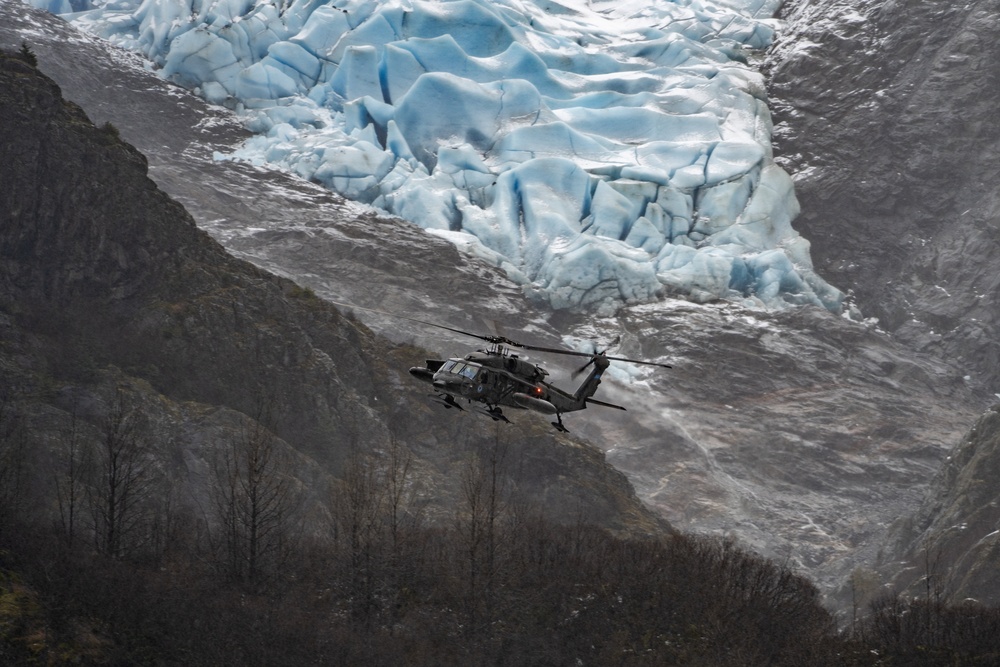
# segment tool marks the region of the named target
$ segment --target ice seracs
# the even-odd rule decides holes
[[[761,76],[741,62],[744,50],[764,48],[771,41],[777,0],[618,2],[531,0],[185,0],[95,0],[30,0],[34,5],[64,13],[79,26],[147,56],[166,77],[242,114],[256,135],[229,157],[273,163],[445,235],[490,259],[555,307],[586,307],[604,311],[669,293],[700,301],[731,297],[769,306],[815,304],[838,311],[844,296],[813,273],[807,242],[791,226],[798,207],[790,178],[771,161],[771,122]]]

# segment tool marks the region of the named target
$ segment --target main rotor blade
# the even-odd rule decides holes
[[[625,407],[610,403],[598,400],[591,397],[586,398],[586,403],[600,405],[606,407],[613,408],[624,411],[628,410]]]
[[[443,325],[436,323],[418,319],[407,316],[358,305],[330,300],[326,300],[331,304],[345,308],[352,309],[362,310],[398,319],[402,319],[413,322],[465,335],[489,342],[494,342],[495,336],[486,336]],[[507,344],[516,345],[513,341],[507,341]]]
[[[652,366],[657,367],[671,369],[672,365],[657,362],[653,362],[620,357],[606,356],[607,360],[617,361],[621,361],[635,364]]]
[[[664,368],[673,368],[670,365],[657,362],[646,361],[614,356],[600,355],[572,350],[526,345],[516,345],[527,350],[591,358],[597,356],[602,356],[607,359],[613,361],[622,361],[636,364],[653,366]]]
[[[564,349],[530,345],[521,343],[500,335],[487,336],[431,322],[380,310],[331,300],[326,300],[331,304],[350,309],[358,309],[383,315],[389,317],[402,319],[472,337],[494,344],[520,348],[526,350],[580,357],[593,358],[597,354]],[[636,364],[667,368],[673,368],[670,365],[656,362],[652,362],[619,357],[600,355],[611,361],[622,361]]]

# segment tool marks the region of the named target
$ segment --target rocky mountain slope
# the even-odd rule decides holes
[[[1000,491],[995,482],[1000,474],[1000,404],[983,414],[952,454],[930,489],[921,507],[910,516],[904,517],[894,526],[888,546],[882,555],[879,570],[896,589],[918,597],[929,595],[955,604],[971,599],[990,604],[1000,600],[1000,584],[996,577],[996,568],[1000,558]]]
[[[974,406],[994,401],[1000,388],[1000,199],[993,184],[1000,178],[1000,129],[994,119],[1000,95],[996,33],[1000,25],[1000,6],[989,0],[950,4],[911,0],[883,2],[832,0],[809,2],[790,1],[781,10],[788,26],[768,60],[776,126],[776,153],[794,175],[803,212],[796,224],[811,241],[815,265],[836,284],[851,288],[860,310],[905,347],[952,363],[975,393]],[[921,503],[905,509],[880,558],[880,572],[897,587],[921,596],[932,590],[957,602],[969,596],[994,605],[1000,596],[988,573],[996,568],[994,495],[988,472],[994,464],[995,407],[983,414],[950,455]]]
[[[915,0],[876,2],[868,0],[791,1],[781,10],[788,26],[768,60],[776,130],[776,153],[796,179],[796,189],[803,211],[795,224],[812,243],[814,262],[833,283],[852,290],[862,312],[907,346],[955,362],[978,388],[991,394],[1000,390],[1000,270],[1000,199],[994,186],[1000,176],[1000,129],[994,119],[1000,94],[999,46],[995,37],[1000,24],[996,0],[949,3]]]
[[[838,590],[858,567],[874,568],[890,523],[916,510],[950,451],[993,398],[991,351],[995,335],[989,193],[983,192],[976,225],[966,224],[960,193],[917,169],[895,208],[884,196],[895,176],[883,144],[882,125],[904,134],[911,125],[883,110],[875,114],[884,80],[929,61],[918,51],[949,44],[956,27],[979,24],[940,20],[922,34],[934,3],[786,3],[787,30],[768,61],[778,132],[776,155],[795,177],[803,211],[794,226],[813,242],[813,258],[827,280],[853,294],[867,322],[850,321],[816,309],[763,312],[722,304],[697,305],[674,301],[624,309],[614,318],[540,311],[501,275],[450,245],[401,222],[359,209],[289,175],[213,158],[245,136],[231,116],[158,79],[127,55],[80,35],[57,19],[1,0],[0,42],[14,47],[29,38],[44,70],[100,125],[110,119],[148,158],[150,176],[231,252],[314,290],[317,295],[478,331],[496,321],[513,337],[544,345],[560,344],[560,335],[601,342],[621,336],[620,354],[669,360],[675,369],[659,376],[612,368],[601,390],[608,399],[628,405],[629,413],[584,412],[568,422],[571,429],[605,451],[608,462],[625,473],[647,505],[683,529],[730,535],[811,575],[828,593]],[[442,442],[480,432],[482,424],[438,420],[418,401],[398,407],[421,454],[430,458]],[[421,329],[397,319],[359,311],[366,324],[394,341],[419,344],[445,355],[468,349],[470,340]],[[918,143],[897,137],[893,149],[900,165],[909,159],[905,148],[948,156],[956,170],[964,169],[945,132],[926,132]],[[936,193],[955,206],[945,226],[921,217],[938,236],[914,235],[915,210],[905,208]],[[981,146],[973,160],[987,169],[992,125],[983,118],[962,126],[962,147]],[[907,113],[933,115],[934,104],[950,104],[945,86],[937,99],[924,86]],[[407,399],[406,380],[389,375],[384,397]],[[570,370],[545,358],[558,382]],[[413,351],[393,372],[419,361],[423,353]],[[545,433],[548,424],[530,417],[521,421]],[[944,284],[937,273],[947,268],[956,282]],[[950,82],[965,86],[970,71]],[[583,495],[591,483],[580,479],[577,489]],[[959,7],[945,16],[965,16]]]
[[[341,473],[351,452],[379,454],[396,440],[414,455],[415,483],[430,516],[451,517],[457,505],[463,466],[480,447],[501,441],[507,452],[505,475],[520,501],[558,521],[592,521],[617,531],[657,532],[665,525],[641,505],[624,477],[605,463],[600,451],[536,426],[502,434],[471,420],[441,422],[422,399],[422,389],[409,383],[407,361],[420,350],[396,348],[294,283],[231,257],[147,176],[146,157],[121,139],[113,124],[95,127],[79,107],[62,99],[59,87],[32,66],[30,54],[4,54],[0,60],[0,115],[4,118],[0,168],[0,339],[5,424],[24,424],[39,487],[52,480],[51,467],[73,432],[95,439],[117,388],[145,413],[144,437],[153,443],[159,465],[181,503],[203,499],[213,456],[266,401],[272,418],[266,423],[296,458],[295,472],[322,505],[324,489]]]

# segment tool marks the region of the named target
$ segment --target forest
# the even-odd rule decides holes
[[[818,588],[787,566],[767,560],[728,540],[687,535],[620,536],[580,520],[568,525],[547,521],[541,508],[524,505],[511,486],[505,438],[492,436],[470,444],[453,515],[433,516],[424,508],[407,448],[393,441],[377,452],[350,454],[340,479],[319,497],[291,475],[286,451],[268,430],[266,405],[217,448],[202,504],[172,497],[154,438],[126,391],[108,398],[104,418],[89,431],[72,424],[41,469],[14,399],[0,400],[0,663],[15,665],[611,665],[993,665],[1000,656],[1000,612],[975,605],[947,606],[933,599],[907,600],[895,595],[882,595],[843,628],[822,605]]]

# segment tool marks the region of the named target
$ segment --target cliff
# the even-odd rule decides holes
[[[958,445],[933,483],[923,503],[913,514],[898,521],[891,531],[889,543],[882,555],[881,570],[897,590],[920,597],[928,594],[957,604],[971,598],[989,606],[1000,603],[1000,583],[996,578],[996,564],[1000,556],[1000,491],[995,482],[1000,476],[1000,405],[991,408],[983,414]]]
[[[1000,19],[991,0],[955,4],[907,0],[876,2],[868,0],[789,1],[780,12],[787,25],[768,59],[770,92],[775,126],[775,157],[796,179],[796,193],[803,209],[795,227],[810,241],[816,269],[833,284],[850,289],[863,315],[878,318],[880,327],[908,347],[954,361],[970,384],[991,398],[1000,379],[1000,347],[997,342],[998,247],[1000,243],[1000,198],[990,185],[1000,177],[999,128],[993,120],[1000,95],[1000,74],[994,64],[1000,56],[1000,45],[995,38]]]

